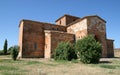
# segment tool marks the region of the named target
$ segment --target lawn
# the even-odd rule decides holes
[[[52,59],[42,59],[36,58],[32,59],[28,58],[30,59],[22,59],[15,61],[11,60],[10,56],[9,55],[5,56],[1,55],[0,58],[0,75],[120,75],[120,59],[118,58],[107,58],[101,59],[100,63],[98,64],[84,64],[78,61],[74,61],[76,60],[70,62],[64,61],[55,61]]]

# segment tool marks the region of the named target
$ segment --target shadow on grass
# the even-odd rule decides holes
[[[113,62],[107,61],[101,61],[98,63],[111,63]]]
[[[120,57],[113,57],[116,58],[120,59]]]
[[[20,62],[25,60],[18,60],[6,59],[0,59],[0,62],[7,62],[5,63],[9,62],[7,63],[14,62]]]

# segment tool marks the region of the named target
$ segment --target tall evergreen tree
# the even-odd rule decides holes
[[[7,39],[5,39],[4,46],[4,50],[3,48],[4,54],[7,54],[7,48],[8,44],[7,43]]]

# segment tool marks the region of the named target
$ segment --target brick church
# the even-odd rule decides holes
[[[18,56],[23,58],[32,57],[38,57],[51,58],[51,55],[58,44],[59,42],[64,41],[68,41],[72,43],[74,43],[76,40],[81,39],[86,36],[90,34],[94,35],[95,39],[101,43],[102,45],[102,57],[114,57],[114,52],[113,41],[115,40],[107,39],[106,34],[106,21],[100,17],[96,15],[88,16],[86,16],[82,18],[65,14],[66,15],[64,15],[56,20],[56,24],[47,23],[34,21],[30,20],[21,20],[19,26],[19,45],[20,49],[19,54]]]

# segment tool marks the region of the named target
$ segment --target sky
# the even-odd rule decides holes
[[[19,26],[20,20],[25,19],[38,21],[51,23],[55,23],[55,20],[59,18],[61,16],[65,14],[67,14],[75,16],[82,17],[92,15],[97,15],[101,17],[102,18],[107,21],[106,26],[106,28],[107,38],[116,40],[114,42],[114,47],[116,48],[120,48],[120,12],[120,0],[0,0],[0,50],[4,49],[3,48],[4,42],[6,38],[8,41],[8,47],[15,45],[18,45],[19,30]]]

